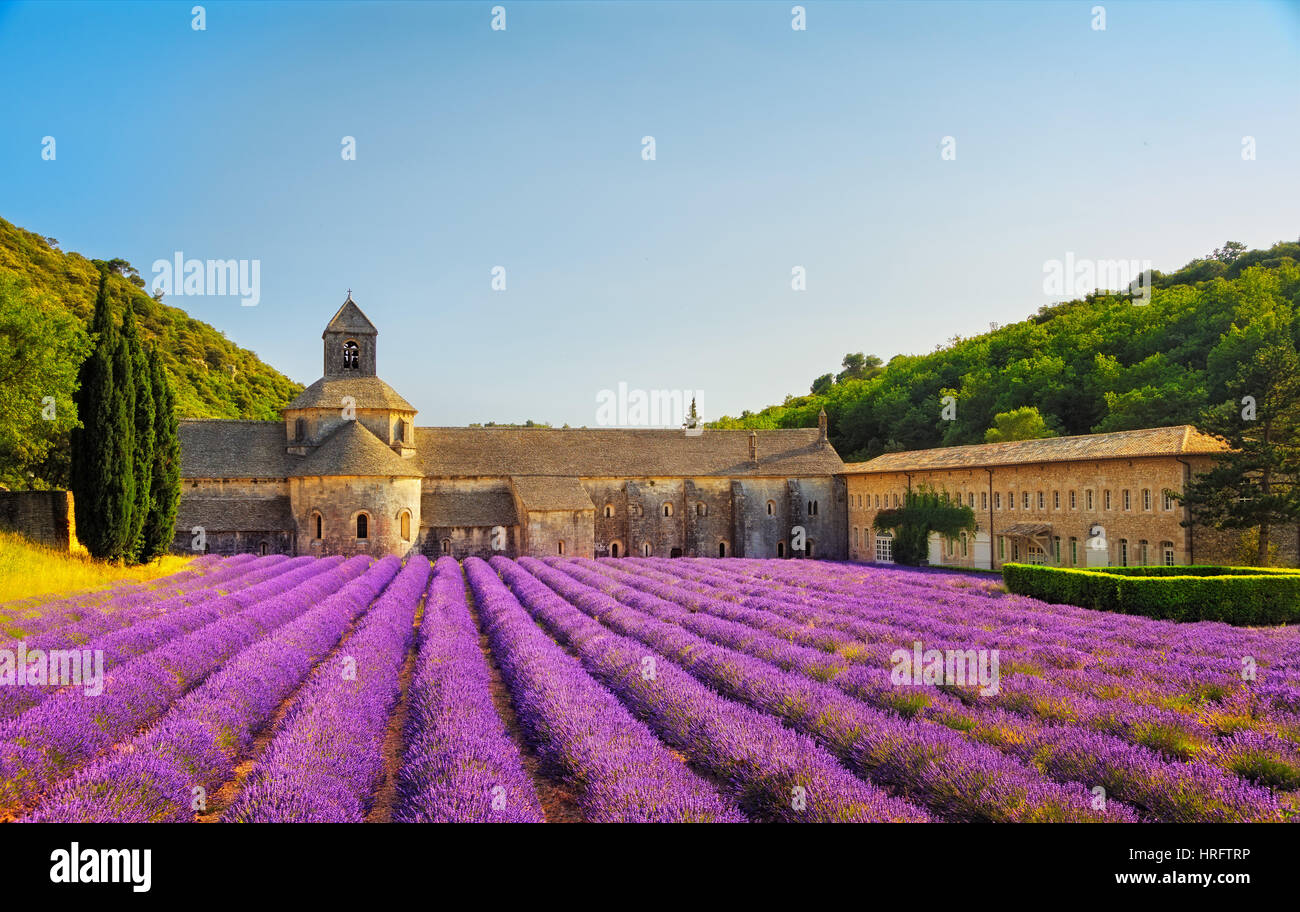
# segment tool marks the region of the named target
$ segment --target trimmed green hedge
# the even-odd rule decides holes
[[[1012,563],[1003,565],[1003,579],[1009,591],[1049,602],[1178,621],[1214,620],[1239,625],[1300,623],[1300,571],[1241,567],[1132,567],[1079,569]]]

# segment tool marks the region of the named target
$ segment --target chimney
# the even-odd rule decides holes
[[[818,440],[819,445],[824,446],[828,443],[828,418],[824,408],[819,411],[818,422],[819,433]]]
[[[749,451],[751,461],[757,463],[758,459],[757,450],[758,436],[755,430],[750,432],[749,439]]]

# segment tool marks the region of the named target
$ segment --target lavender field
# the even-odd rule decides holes
[[[1174,623],[1047,604],[1002,592],[999,581],[960,574],[807,561],[667,559],[410,559],[254,557],[201,558],[175,577],[88,594],[0,604],[0,821],[378,822],[825,821],[1282,821],[1300,818],[1300,632]],[[70,656],[82,661],[82,679],[68,680]]]

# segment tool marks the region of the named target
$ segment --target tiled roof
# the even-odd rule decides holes
[[[1229,449],[1227,444],[1188,425],[1066,437],[1060,437],[888,453],[866,462],[845,464],[844,473],[854,474],[990,467],[1004,465],[1158,456],[1172,456],[1222,453]]]
[[[817,429],[766,430],[757,432],[758,461],[749,459],[749,430],[706,430],[701,436],[687,437],[682,431],[639,429],[595,429],[416,428],[417,456],[406,461],[414,473],[434,477],[506,477],[514,475],[541,475],[587,477],[826,476],[843,472],[843,465],[833,448],[819,444]],[[285,425],[279,421],[189,420],[180,422],[183,478],[282,477],[303,475],[306,458],[287,455]]]
[[[758,461],[749,459],[749,430],[705,430],[702,435],[690,437],[676,429],[517,429],[495,428],[416,428],[417,457],[427,477],[534,475],[593,477],[789,476],[834,475],[844,466],[832,447],[819,445],[817,428],[757,431]]]
[[[289,477],[346,476],[420,477],[421,473],[413,459],[404,459],[387,446],[360,422],[355,420],[343,423],[310,454],[302,458],[288,457],[295,460],[288,472]]]
[[[221,420],[181,420],[177,429],[181,447],[181,476],[188,478],[282,478],[288,475],[289,468],[284,423],[277,421]]]
[[[345,397],[351,397],[355,402],[355,408],[362,409],[368,408],[401,410],[415,412],[415,408],[380,378],[371,376],[360,376],[343,378],[321,378],[306,388],[287,406],[285,410],[316,408],[343,409]]]
[[[344,303],[327,325],[324,333],[336,332],[358,334],[377,335],[377,329],[354,302],[349,294]]]
[[[511,476],[511,482],[526,511],[571,511],[593,510],[594,506],[587,492],[574,476]]]
[[[421,498],[421,525],[435,527],[470,527],[509,526],[516,524],[517,516],[514,500],[509,491],[484,492],[424,492]]]
[[[291,531],[295,529],[289,499],[285,497],[258,499],[246,499],[203,497],[189,497],[182,494],[176,521],[177,531],[188,533],[194,526],[201,526],[208,532],[247,531],[254,532]]]

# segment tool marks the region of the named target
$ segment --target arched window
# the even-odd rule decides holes
[[[777,543],[777,558],[785,558],[785,543],[782,541]]]
[[[441,553],[448,556],[451,552],[451,540],[445,538],[441,540]]]
[[[323,518],[321,513],[317,512],[312,514],[312,523],[314,534],[314,538],[319,541],[323,536]]]
[[[669,517],[673,515],[673,507],[671,503],[664,503],[662,507],[663,512],[663,516]]]
[[[727,545],[725,541],[719,543],[718,548],[718,557],[723,558],[727,557]]]
[[[604,516],[607,518],[611,518],[614,514],[614,510],[612,504],[606,504],[604,507]]]
[[[359,345],[353,340],[347,340],[343,345],[343,368],[346,370],[359,370]]]
[[[400,515],[400,530],[402,541],[410,541],[411,535],[410,525],[411,515],[409,511],[403,511]]]
[[[359,513],[356,518],[356,539],[361,540],[368,539],[368,533],[369,519],[368,515],[364,513]]]
[[[300,441],[304,441],[306,438],[306,423],[305,419],[300,417],[295,420],[295,440]]]
[[[704,517],[702,516],[707,516],[708,509],[706,504],[703,502],[697,502],[696,507],[697,516]]]
[[[819,503],[816,499],[811,502],[810,515],[819,515]]]
[[[612,542],[610,548],[610,553],[611,557],[616,558],[620,557],[620,544],[617,542]]]
[[[558,546],[558,555],[564,555],[565,551],[565,544],[563,540],[559,540],[557,544]]]
[[[775,515],[775,505],[774,501],[769,500],[766,505],[767,509],[767,515],[771,516]]]
[[[643,543],[642,548],[642,553],[644,557],[649,557],[651,554],[651,545],[648,543]]]
[[[264,556],[268,554],[268,542],[262,541],[259,545],[259,553]]]

